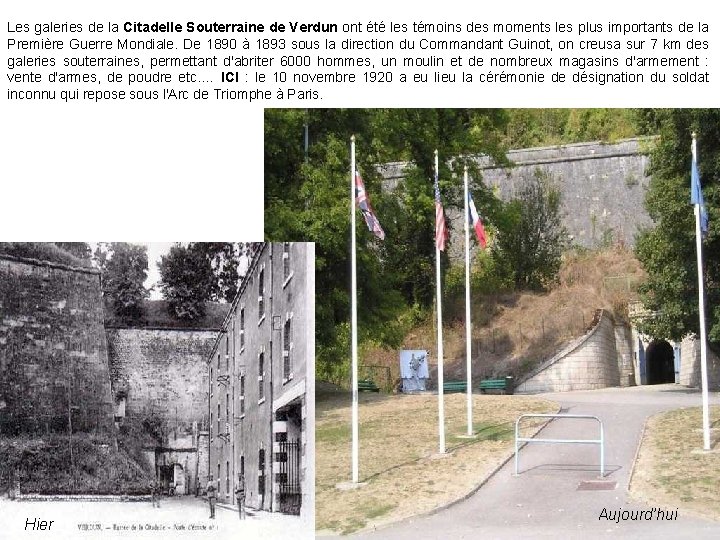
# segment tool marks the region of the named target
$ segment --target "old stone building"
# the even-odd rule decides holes
[[[246,505],[251,508],[307,515],[312,513],[314,472],[312,420],[313,416],[312,369],[314,358],[314,245],[303,243],[266,243],[256,247],[246,276],[223,324],[221,332],[207,361],[209,388],[209,471],[219,482],[219,501],[235,504],[234,488],[239,474],[244,474],[246,482]]]
[[[98,444],[109,444],[125,429],[142,445],[145,470],[154,471],[164,491],[179,494],[197,494],[201,479],[207,479],[207,450],[208,446],[206,358],[212,349],[229,306],[225,304],[206,304],[206,317],[189,323],[168,317],[166,301],[146,301],[139,318],[128,321],[116,319],[111,307],[103,303],[100,271],[96,269],[25,257],[4,254],[0,255],[0,437],[22,435],[40,437],[49,433],[72,433],[102,434]]]
[[[168,318],[166,301],[145,301],[143,307],[143,317],[129,322],[118,320],[107,309],[105,327],[110,363],[110,373],[113,395],[115,424],[119,427],[128,422],[149,427],[155,432],[155,439],[147,437],[145,441],[145,459],[154,469],[163,491],[181,495],[198,493],[201,478],[207,477],[207,460],[199,458],[200,448],[207,446],[207,373],[205,361],[213,346],[227,311],[228,305],[207,303],[205,316],[197,320],[185,322]]]

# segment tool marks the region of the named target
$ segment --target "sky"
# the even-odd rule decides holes
[[[160,282],[160,276],[157,264],[162,256],[168,253],[170,249],[175,243],[173,242],[165,242],[161,243],[138,243],[147,246],[148,264],[148,276],[144,284],[147,289]],[[159,286],[151,290],[150,297],[151,300],[158,300],[162,298]]]

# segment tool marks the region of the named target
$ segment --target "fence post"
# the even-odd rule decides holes
[[[515,476],[519,475],[518,474],[518,457],[519,449],[518,445],[519,433],[519,422],[521,417],[520,417],[516,420],[515,429]]]

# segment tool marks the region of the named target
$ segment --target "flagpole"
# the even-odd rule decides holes
[[[467,435],[472,437],[473,433],[472,420],[473,420],[472,405],[472,389],[471,366],[471,333],[472,329],[470,299],[470,252],[469,245],[470,241],[469,226],[470,217],[469,212],[469,204],[468,171],[467,164],[464,168],[465,230],[465,294],[466,342],[466,363],[467,385]]]
[[[351,350],[352,358],[351,362],[352,378],[352,483],[359,483],[359,456],[358,433],[358,372],[357,349],[357,290],[356,267],[356,245],[355,176],[356,172],[355,159],[355,139],[354,134],[351,138],[351,157],[350,190],[351,236]]]
[[[438,402],[439,432],[439,454],[445,454],[445,448],[444,411],[444,391],[443,360],[442,321],[441,292],[440,255],[440,251],[437,240],[437,230],[435,243],[436,249],[436,278],[437,332],[438,375],[438,394],[439,398]],[[434,153],[436,179],[439,178],[439,171],[438,152],[436,149]]]
[[[703,274],[701,220],[700,214],[701,210],[699,204],[695,204],[694,213],[695,213],[696,247],[698,278],[699,304],[700,341],[701,361],[701,375],[703,422],[703,446],[706,451],[710,451],[709,406],[707,368],[707,353],[704,303],[705,305]],[[692,158],[696,167],[697,165],[696,134],[692,133]]]

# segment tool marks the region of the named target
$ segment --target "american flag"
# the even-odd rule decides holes
[[[438,173],[436,169],[435,174],[435,181],[434,185],[435,191],[435,227],[436,231],[435,238],[436,246],[440,251],[444,251],[446,242],[448,237],[448,232],[446,226],[443,207],[440,199],[440,195],[438,177]]]
[[[363,181],[358,171],[355,172],[356,198],[356,202],[362,213],[369,230],[377,237],[382,240],[385,238],[385,234],[377,218],[374,213],[365,189]]]

